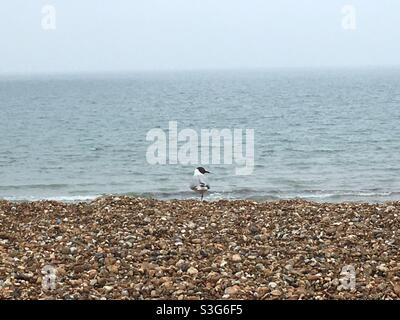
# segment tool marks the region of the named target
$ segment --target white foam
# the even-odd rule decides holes
[[[90,201],[94,200],[102,195],[78,195],[76,196],[45,196],[41,197],[31,196],[21,196],[5,197],[2,199],[9,201],[46,201],[44,200],[52,201],[69,202]]]

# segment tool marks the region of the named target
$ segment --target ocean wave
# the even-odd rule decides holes
[[[373,192],[369,190],[358,191],[330,190],[304,190],[296,192],[292,191],[273,190],[263,191],[245,188],[231,191],[223,191],[219,190],[213,191],[207,194],[206,199],[211,201],[224,200],[246,200],[267,201],[280,200],[301,199],[315,201],[334,201],[332,202],[347,201],[378,202],[386,201],[400,200],[400,192],[396,191],[379,191]],[[200,197],[191,191],[161,191],[157,192],[134,192],[122,193],[100,194],[61,195],[41,196],[36,195],[20,196],[10,196],[0,197],[2,199],[12,201],[37,201],[46,200],[68,202],[91,201],[106,195],[119,196],[119,195],[135,197],[151,198],[163,200],[180,199],[180,200],[189,199],[197,199]]]
[[[66,184],[34,184],[30,185],[12,185],[0,186],[0,190],[12,190],[31,189],[60,189],[70,187],[70,185]]]
[[[47,200],[50,201],[71,202],[82,202],[95,200],[95,199],[100,197],[103,195],[78,195],[76,196],[20,196],[0,197],[0,199],[6,200],[9,201],[43,201]]]
[[[116,182],[110,182],[108,183],[88,183],[66,184],[43,184],[9,185],[0,185],[0,191],[19,190],[47,190],[68,189],[72,189],[76,191],[76,188],[88,188],[86,187],[95,188],[107,186],[124,186],[129,185],[128,183]]]
[[[273,200],[302,199],[316,201],[358,201],[377,202],[391,200],[400,199],[400,192],[394,191],[379,191],[373,192],[369,190],[354,191],[342,190],[313,190],[289,191],[275,190],[263,191],[247,188],[228,191],[222,191],[220,190],[212,191],[207,195],[207,199],[212,200],[229,199],[243,199],[264,201]],[[198,196],[191,191],[171,192],[162,191],[164,192],[159,192],[136,194],[127,194],[137,196],[150,197],[158,199],[187,199],[198,198]]]

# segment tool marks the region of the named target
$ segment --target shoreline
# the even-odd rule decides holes
[[[260,202],[249,200],[221,200],[201,203],[195,200],[160,200],[108,195],[89,202],[67,203],[53,201],[15,202],[0,200],[0,299],[205,299],[400,299],[400,202],[376,203],[324,203],[299,200],[288,200]],[[42,288],[43,276],[42,271],[47,265],[56,269],[55,290],[49,291]],[[353,289],[343,287],[341,271],[347,265],[353,266],[355,271],[355,285]]]
[[[116,199],[124,199],[128,198],[144,200],[145,201],[150,200],[164,202],[169,202],[173,201],[184,202],[189,201],[200,202],[200,198],[195,196],[184,198],[161,198],[150,196],[135,195],[115,194],[109,194],[105,195],[91,196],[73,199],[54,197],[43,198],[25,199],[24,198],[20,199],[0,198],[0,202],[7,203],[5,202],[18,204],[25,203],[43,203],[47,202],[65,204],[77,204],[84,203],[88,204],[99,201],[103,199],[111,200]],[[251,198],[208,198],[204,197],[204,203],[231,202],[239,202],[243,201],[245,202],[268,203],[291,202],[295,202],[299,201],[301,202],[320,205],[327,204],[337,205],[344,204],[357,204],[380,205],[389,205],[395,203],[400,203],[400,199],[388,199],[380,201],[369,200],[331,200],[331,201],[320,198],[295,197],[281,198],[265,198],[259,197]]]

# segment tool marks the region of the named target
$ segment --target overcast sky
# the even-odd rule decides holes
[[[262,68],[279,67],[372,66],[400,65],[400,0],[185,0],[0,0],[0,73],[96,72],[110,71],[212,69]],[[48,16],[42,13],[43,6],[51,4],[56,10],[56,30],[44,30],[42,26],[43,19]],[[341,9],[346,5],[354,5],[356,22],[355,30],[343,28],[342,23],[345,16]]]

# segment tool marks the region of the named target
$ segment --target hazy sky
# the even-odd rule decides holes
[[[400,0],[210,0],[0,0],[0,73],[80,72],[188,69],[299,67],[342,66],[367,66],[400,65]],[[53,5],[56,10],[56,30],[46,30],[42,29],[42,8],[46,5]],[[355,7],[356,30],[345,30],[342,26],[342,9],[347,4]]]

